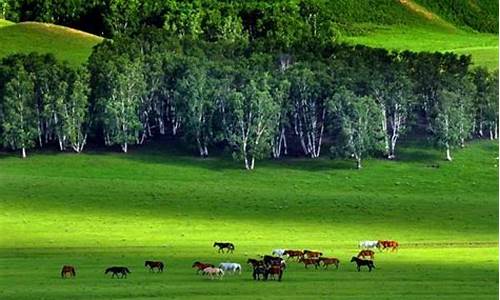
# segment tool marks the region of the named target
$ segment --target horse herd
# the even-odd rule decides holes
[[[321,268],[326,269],[333,264],[337,270],[340,264],[340,259],[333,257],[324,257],[322,251],[308,250],[274,249],[271,254],[262,256],[258,259],[250,258],[246,261],[252,268],[252,278],[255,280],[266,280],[270,279],[281,281],[285,270],[287,269],[287,262],[293,262],[302,263],[306,269],[312,265],[316,269]],[[357,271],[361,271],[361,267],[366,266],[370,273],[375,267],[374,263],[375,255],[375,251],[370,250],[376,248],[380,251],[397,251],[399,247],[399,243],[395,241],[379,240],[377,241],[363,241],[358,244],[358,248],[361,248],[357,255],[352,257],[350,261],[355,263]],[[239,263],[231,262],[222,262],[217,267],[213,264],[204,262],[197,261],[193,263],[192,268],[195,268],[197,274],[213,279],[222,279],[225,274],[236,274],[241,275],[242,271],[242,267]],[[112,273],[111,278],[127,278],[127,274],[131,273],[127,267],[119,266],[114,266],[106,269],[104,274]],[[215,242],[212,246],[218,248],[218,253],[233,253],[235,249],[234,244],[229,242]],[[165,265],[162,261],[148,261],[143,264],[151,271],[163,272]],[[61,272],[61,278],[76,277],[76,270],[74,266],[68,265],[64,265]]]

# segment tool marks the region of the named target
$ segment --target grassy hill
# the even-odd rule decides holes
[[[334,298],[369,299],[493,299],[498,293],[498,143],[481,140],[455,153],[455,160],[450,163],[442,160],[442,154],[430,149],[410,146],[402,147],[398,161],[367,160],[364,170],[355,170],[353,162],[323,159],[313,161],[298,159],[261,162],[253,173],[242,170],[239,163],[223,158],[202,159],[178,155],[175,151],[152,145],[136,149],[127,154],[93,151],[81,154],[33,153],[26,161],[8,153],[0,156],[0,299],[110,299],[163,297],[186,299],[289,299],[330,299]],[[282,282],[254,282],[245,260],[281,248],[318,249],[341,260],[340,270],[313,270],[290,261]],[[401,242],[399,253],[376,253],[376,271],[358,273],[348,259],[358,251],[357,242],[366,239],[394,239]],[[196,275],[191,266],[195,260],[212,262],[233,261],[243,264],[243,275],[227,276],[221,281],[212,281]],[[132,272],[127,280],[111,280],[103,275],[104,269],[112,265],[128,265]],[[153,274],[144,269],[143,262],[148,259],[160,259],[166,261],[167,271],[163,274]],[[236,244],[235,254],[218,254],[211,244],[217,240],[229,240]],[[62,264],[77,265],[77,279],[61,280],[58,273]]]
[[[65,61],[74,66],[80,65],[86,61],[92,50],[92,47],[102,41],[102,38],[80,31],[61,26],[50,24],[31,22],[27,22],[15,24],[4,20],[0,20],[0,58],[15,53],[28,53],[32,52],[47,53],[52,53],[60,60]]]
[[[382,4],[374,4],[367,0],[363,0],[358,3],[359,7],[346,17],[339,16],[349,30],[341,31],[340,40],[352,43],[357,43],[375,47],[400,50],[452,52],[472,55],[474,64],[492,69],[498,69],[498,33],[493,32],[488,24],[494,22],[496,28],[499,19],[495,12],[499,10],[496,2],[496,11],[489,0],[474,5],[477,1],[459,1],[460,5],[446,1],[419,1],[403,0],[386,2]],[[480,22],[473,23],[474,17],[482,16],[490,23],[484,24]],[[489,18],[484,17],[486,14]]]

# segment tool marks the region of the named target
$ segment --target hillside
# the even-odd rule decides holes
[[[53,53],[59,59],[63,61],[67,61],[70,65],[77,66],[86,61],[92,50],[92,47],[100,42],[102,38],[80,31],[61,26],[49,24],[33,22],[27,22],[15,24],[4,20],[0,20],[0,51],[0,57],[4,57],[10,54],[17,53],[28,53],[32,52],[47,53]]]

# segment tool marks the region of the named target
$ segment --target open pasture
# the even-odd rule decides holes
[[[440,151],[408,145],[401,149],[398,161],[368,160],[362,170],[355,170],[353,162],[322,158],[315,161],[296,159],[260,162],[255,171],[245,172],[237,162],[221,157],[203,159],[179,155],[176,151],[153,145],[125,154],[91,151],[79,155],[41,152],[22,160],[13,154],[0,154],[0,299],[142,299],[157,298],[200,299],[333,299],[496,299],[498,292],[498,143],[483,141],[474,143],[455,153],[453,163],[444,162]],[[251,267],[245,264],[247,259],[270,253],[275,248],[321,250],[325,256],[340,258],[340,268],[325,270],[305,269],[302,264],[290,263],[281,281],[256,282],[251,279]],[[401,245],[398,253],[377,253],[375,259],[376,269],[370,273],[365,269],[358,273],[349,259],[358,253],[359,240],[396,239]],[[197,276],[191,266],[195,260],[217,264],[227,261],[243,264],[243,275],[227,275],[220,281]],[[111,279],[103,271],[113,265],[128,266],[132,272],[127,279]],[[167,264],[164,273],[154,274],[144,267],[144,260],[162,260]],[[234,254],[220,254],[212,246],[214,241],[232,241],[235,245]],[[76,279],[60,279],[60,269],[65,264],[76,265]]]

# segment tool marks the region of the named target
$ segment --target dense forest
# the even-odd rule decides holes
[[[3,5],[3,13],[17,20],[33,19],[71,25],[112,37],[95,48],[87,64],[76,70],[48,55],[13,55],[0,61],[0,139],[5,148],[20,150],[24,158],[28,149],[57,145],[61,151],[71,149],[80,153],[88,142],[110,146],[117,145],[126,153],[129,145],[144,144],[163,135],[189,146],[204,158],[214,149],[226,149],[248,169],[254,169],[256,160],[267,157],[279,158],[289,155],[316,158],[326,152],[333,156],[353,158],[360,169],[366,155],[395,159],[399,139],[405,135],[432,141],[451,160],[451,151],[473,137],[498,138],[498,72],[489,72],[483,68],[471,69],[471,57],[447,53],[390,52],[386,50],[340,44],[335,39],[339,23],[333,21],[330,9],[335,6],[319,1],[236,2],[232,1],[112,1],[0,1]],[[361,0],[357,5],[372,3]],[[101,22],[87,21],[95,17]]]

